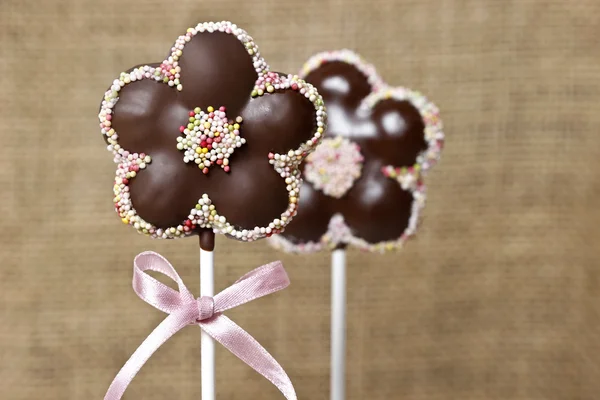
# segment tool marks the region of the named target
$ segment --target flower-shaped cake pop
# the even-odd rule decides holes
[[[414,234],[425,197],[423,174],[438,160],[444,137],[437,107],[431,103],[420,93],[401,87],[389,87],[377,74],[373,66],[367,64],[356,54],[348,50],[317,54],[305,64],[302,76],[316,87],[324,98],[328,115],[328,129],[322,144],[308,156],[304,165],[304,182],[301,188],[298,214],[283,234],[270,238],[271,244],[288,252],[308,252],[353,245],[365,250],[378,251],[392,250],[401,246],[407,238]]]
[[[271,72],[253,40],[246,32],[230,22],[200,23],[177,39],[167,59],[161,63],[140,66],[121,74],[106,93],[99,112],[100,127],[117,166],[114,188],[114,201],[117,212],[124,223],[134,226],[139,232],[157,238],[175,238],[188,236],[206,229],[245,241],[255,240],[280,232],[296,214],[300,179],[300,164],[319,142],[325,128],[326,114],[322,99],[314,87],[296,76]]]

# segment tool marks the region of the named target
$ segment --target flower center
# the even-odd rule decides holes
[[[228,120],[225,111],[225,107],[221,107],[217,110],[209,106],[205,112],[198,107],[189,112],[189,121],[187,126],[180,126],[180,132],[184,135],[177,138],[177,149],[184,152],[184,163],[196,163],[205,175],[213,164],[220,165],[226,172],[230,171],[229,158],[235,149],[246,143],[245,139],[240,136],[240,126],[243,118],[239,116],[234,120]]]
[[[339,137],[324,139],[314,152],[309,155],[306,160],[306,165],[304,173],[306,180],[313,184],[316,189],[324,191],[322,192],[330,197],[341,198],[352,187],[354,183],[361,175],[362,165],[364,159],[360,152],[360,146],[350,140],[337,136]]]

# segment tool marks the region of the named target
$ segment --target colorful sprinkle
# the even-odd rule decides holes
[[[309,155],[306,159],[304,174],[305,179],[311,183],[318,190],[322,190],[324,194],[337,198],[343,197],[361,175],[362,165],[364,159],[360,152],[360,146],[346,138],[339,136],[337,137],[324,139],[314,152]]]
[[[217,111],[212,107],[207,107],[207,113],[198,108],[190,112],[188,129],[182,125],[184,137],[177,137],[177,150],[185,151],[183,159],[185,163],[196,163],[203,173],[207,174],[211,166],[216,164],[221,166],[226,172],[230,172],[229,159],[235,150],[245,144],[246,140],[240,136],[240,124],[232,120],[228,120],[225,111],[225,107],[220,107]],[[242,122],[241,117],[237,117],[236,121]]]

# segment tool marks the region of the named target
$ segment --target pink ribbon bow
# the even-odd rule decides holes
[[[283,289],[289,285],[289,279],[280,261],[264,265],[252,271],[212,298],[204,297],[197,299],[190,293],[173,267],[165,258],[155,252],[143,252],[134,259],[133,288],[137,295],[145,302],[170,315],[162,321],[137,349],[119,372],[108,389],[105,400],[119,400],[139,370],[158,348],[177,332],[188,325],[199,325],[204,331],[243,361],[266,378],[281,391],[288,400],[296,400],[296,395],[292,383],[283,369],[271,355],[250,335],[227,317],[222,312]],[[174,290],[146,274],[147,269],[162,273],[177,282],[179,291]]]

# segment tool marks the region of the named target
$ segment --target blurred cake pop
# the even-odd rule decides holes
[[[348,50],[316,54],[305,65],[301,76],[317,88],[325,101],[328,117],[328,129],[322,143],[305,161],[298,214],[282,234],[270,238],[270,243],[276,247],[289,252],[310,252],[352,245],[364,250],[383,251],[399,248],[415,232],[420,213],[425,201],[424,173],[439,160],[444,138],[438,108],[420,93],[406,88],[388,86],[378,75],[373,66],[366,63],[356,54]]]

